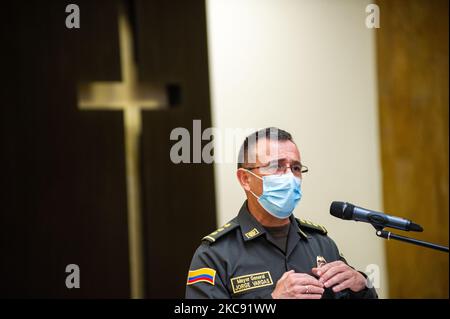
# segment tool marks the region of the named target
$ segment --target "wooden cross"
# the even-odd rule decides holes
[[[136,64],[134,59],[132,34],[130,24],[124,6],[119,4],[119,33],[122,82],[96,82],[80,84],[78,93],[80,110],[123,110],[125,141],[127,198],[128,208],[128,223],[130,266],[131,298],[142,298],[144,293],[142,239],[140,198],[141,194],[139,172],[139,139],[141,132],[141,109],[153,109],[165,107],[168,103],[163,84],[139,83]]]

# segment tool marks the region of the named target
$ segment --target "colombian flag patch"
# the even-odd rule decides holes
[[[201,269],[194,270],[190,270],[188,274],[187,285],[196,284],[194,283],[202,282],[206,282],[212,285],[215,285],[215,278],[216,272],[214,269],[208,268],[199,268]]]

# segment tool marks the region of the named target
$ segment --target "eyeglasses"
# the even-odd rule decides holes
[[[294,176],[300,176],[304,173],[308,173],[308,167],[299,163],[292,163],[288,166],[287,163],[283,163],[282,161],[276,160],[263,165],[252,167],[245,168],[249,170],[258,169],[259,169],[262,174],[268,174],[273,175],[271,174],[280,175],[285,174],[286,171],[288,167],[290,168]]]

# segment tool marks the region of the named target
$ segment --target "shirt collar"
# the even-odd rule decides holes
[[[238,215],[237,220],[241,228],[242,234],[244,241],[252,240],[266,233],[265,229],[253,216],[249,211],[247,205],[247,199],[243,204],[240,210]],[[302,231],[299,226],[298,223],[293,215],[289,217],[291,224],[294,228],[304,240],[305,239],[310,237]]]

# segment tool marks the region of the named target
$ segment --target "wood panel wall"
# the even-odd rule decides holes
[[[422,225],[426,230],[422,233],[410,233],[406,235],[448,246],[449,231],[448,148],[448,110],[448,1],[424,0],[402,1],[398,0],[378,0],[380,8],[380,29],[376,30],[378,69],[379,105],[384,196],[385,211],[408,218]],[[388,295],[392,298],[448,298],[449,263],[448,254],[391,240],[386,242],[388,274],[390,287]]]

